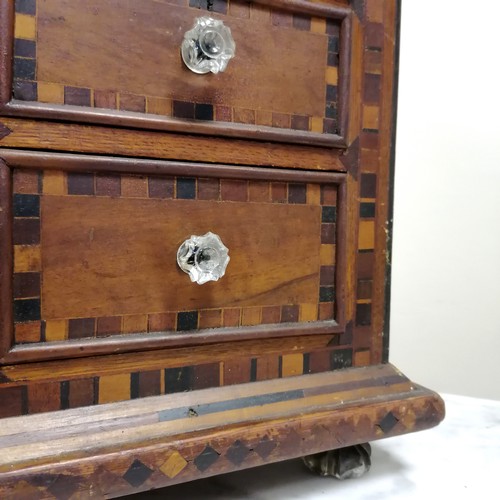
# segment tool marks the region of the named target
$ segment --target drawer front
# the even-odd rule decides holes
[[[14,54],[12,92],[21,114],[82,118],[89,121],[123,124],[130,118],[130,123],[148,127],[323,145],[343,144],[346,114],[344,107],[347,97],[347,64],[349,53],[349,8],[318,3],[274,1],[271,7],[263,3],[238,0],[210,2],[203,0],[145,0],[138,2],[112,0],[77,2],[58,0],[16,2],[12,45]],[[194,74],[182,61],[180,49],[184,35],[202,15],[222,20],[231,30],[236,46],[236,54],[225,71],[217,74]],[[50,106],[32,106],[43,102]]]
[[[116,351],[118,337],[120,350],[236,339],[340,331],[342,320],[341,277],[335,270],[343,245],[343,208],[339,206],[339,187],[345,178],[340,174],[280,171],[262,169],[179,164],[128,160],[90,160],[77,157],[51,169],[33,169],[17,166],[12,169],[13,346],[28,345],[41,348],[35,359],[56,348],[65,349],[65,355],[82,355],[74,341],[84,342],[86,353]],[[229,250],[230,261],[225,274],[219,281],[197,285],[179,268],[176,258],[178,247],[192,235],[202,235],[209,231],[217,233]],[[124,167],[143,173],[123,173]]]

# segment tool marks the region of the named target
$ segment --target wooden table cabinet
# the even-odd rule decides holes
[[[369,465],[368,441],[432,427],[444,417],[444,405],[438,395],[410,381],[388,362],[390,247],[399,7],[397,0],[257,0],[154,0],[130,1],[0,0],[0,259],[0,450],[0,497],[5,498],[61,498],[113,497],[300,456],[314,469],[329,465],[329,472],[342,477],[343,457],[336,449],[358,453],[361,469]],[[230,257],[223,277],[199,285],[178,267],[177,252],[185,240],[211,232],[219,236]],[[230,40],[218,21],[230,29],[236,51],[223,72],[199,74],[189,69],[181,56],[182,41],[198,58],[184,59],[214,70],[215,54],[229,54]],[[219,269],[218,251],[196,242],[188,265]],[[199,17],[200,32],[188,34]]]

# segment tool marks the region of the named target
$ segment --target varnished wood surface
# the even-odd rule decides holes
[[[352,43],[351,47],[349,68],[350,76],[350,88],[348,105],[349,122],[348,120],[346,135],[346,141],[349,145],[359,136],[361,125],[362,99],[363,71],[364,46],[363,39],[363,27],[359,20],[356,16],[352,16],[350,26]]]
[[[347,178],[345,173],[316,170],[308,171],[288,169],[276,169],[220,163],[215,165],[211,162],[207,163],[138,158],[114,157],[85,154],[66,153],[0,148],[0,158],[7,162],[11,168],[15,167],[29,169],[62,170],[72,172],[88,172],[109,173],[151,174],[180,176],[219,177],[229,179],[247,179],[286,182],[328,183],[340,184],[345,182]]]
[[[208,345],[198,345],[195,349],[190,345],[168,349],[158,349],[154,351],[119,353],[88,357],[77,359],[67,359],[7,365],[0,368],[2,384],[12,387],[21,385],[27,382],[54,382],[92,377],[98,375],[113,375],[150,370],[158,370],[173,367],[200,365],[218,361],[229,362],[261,356],[324,350],[332,340],[332,334],[316,332],[316,335],[295,336],[286,338],[270,338],[239,340],[233,338],[233,342],[215,343]],[[113,344],[118,346],[124,340],[118,337]]]
[[[274,180],[307,183],[308,193],[311,188],[311,195],[317,192],[314,202],[307,197],[308,203],[320,203],[320,184],[325,183],[335,189],[336,184],[345,182],[345,175],[336,173],[265,169],[252,167],[225,166],[119,158],[112,159],[94,156],[45,153],[10,150],[3,149],[1,154],[8,160],[10,167],[21,168],[37,168],[73,171],[122,172],[166,174],[200,175],[204,177],[220,177],[238,179],[260,179],[270,181]],[[200,318],[200,331],[167,336],[157,335],[149,336],[149,341],[143,334],[122,336],[115,340],[104,337],[99,338],[97,343],[76,339],[69,343],[54,342],[49,346],[24,345],[15,348],[4,358],[4,362],[26,361],[58,358],[62,356],[85,356],[110,352],[125,352],[137,349],[156,349],[169,346],[188,345],[201,345],[213,342],[229,342],[237,339],[241,340],[256,337],[269,338],[300,334],[312,335],[330,332],[339,334],[342,330],[342,316],[344,285],[344,274],[342,266],[336,276],[339,324],[332,321],[320,321],[316,324],[283,324],[269,328],[253,327],[225,328],[220,331],[203,330],[204,324]],[[93,201],[103,202],[102,198],[95,200],[91,196],[58,197],[50,196],[51,199],[60,199],[61,207],[55,213],[59,220],[68,221],[67,217],[59,218],[65,211],[65,201],[72,201],[78,205],[82,203],[91,205],[82,211],[88,214],[95,212],[91,208]],[[346,212],[340,206],[337,215],[338,250],[337,255],[345,251],[342,235],[346,224]],[[279,211],[310,209],[303,205],[279,205],[275,207]],[[34,264],[33,257],[24,252],[15,254],[18,268],[24,261],[25,257]],[[160,200],[140,200],[126,197],[125,202],[140,203],[151,201],[156,206]],[[296,224],[295,217],[288,216],[282,221],[286,224]],[[8,345],[11,341],[11,331],[9,327],[3,341]],[[80,225],[79,216],[77,221],[68,230],[79,231]],[[296,321],[311,321],[311,314],[303,319],[301,311]],[[228,202],[232,207],[242,205],[244,210],[246,203]],[[175,203],[186,204],[186,200],[171,200],[167,203]],[[106,203],[114,206],[115,198],[106,198]],[[311,255],[313,260],[319,256],[316,248]],[[38,188],[36,183],[28,189],[38,192]],[[327,204],[336,203],[334,199],[324,199]],[[148,219],[157,220],[146,209]],[[309,259],[305,259],[299,266],[308,265]],[[313,237],[314,243],[319,237],[319,230]],[[286,265],[285,260],[278,262],[278,267]],[[292,225],[289,225],[289,234],[296,234],[292,229]],[[271,219],[265,216],[266,224],[271,224]],[[52,325],[46,334],[52,336]],[[46,186],[50,193],[53,188],[51,184]],[[79,256],[71,252],[75,259],[79,262]],[[52,258],[50,252],[45,254],[45,258]],[[57,233],[58,235],[67,233],[66,229]],[[249,227],[253,227],[253,220],[248,222]],[[106,221],[105,210],[101,218]],[[254,255],[262,253],[260,248]],[[20,186],[21,191],[29,188]],[[250,203],[248,207],[253,207],[255,203]],[[19,247],[27,250],[32,247]],[[322,265],[328,264],[322,259]],[[152,326],[148,331],[155,331]],[[319,215],[314,217],[319,221]],[[312,190],[315,185],[318,189]],[[120,248],[114,247],[117,252]]]
[[[226,105],[254,110],[256,105],[259,109],[298,115],[323,116],[325,103],[325,64],[327,56],[327,37],[310,32],[274,27],[253,19],[240,19],[211,13],[212,17],[224,20],[231,29],[236,45],[236,56],[229,64],[228,70],[217,75],[198,75],[187,69],[181,59],[179,52],[185,32],[191,29],[198,11],[185,7],[149,0],[133,3],[92,0],[84,3],[74,2],[62,3],[58,0],[48,0],[39,4],[37,42],[37,80],[42,81],[68,84],[77,87],[117,91],[175,99],[181,101]],[[297,83],[290,86],[291,79]]]
[[[321,407],[321,411],[330,410],[329,406],[344,407],[358,403],[363,398],[391,396],[398,392],[408,392],[417,388],[405,377],[396,374],[389,365],[358,370],[349,370],[344,374],[325,374],[234,386],[223,390],[207,390],[170,397],[159,397],[144,399],[139,404],[131,402],[119,403],[117,409],[112,405],[101,405],[86,415],[77,410],[69,410],[63,413],[54,412],[50,414],[7,419],[0,430],[0,445],[3,451],[0,461],[0,473],[13,469],[23,460],[30,462],[33,457],[40,458],[42,463],[56,454],[74,455],[85,442],[96,453],[103,449],[121,448],[124,441],[141,442],[153,440],[159,437],[198,431],[221,425],[226,426],[239,422],[281,417],[310,412],[315,408]],[[241,404],[230,408],[227,402],[243,400],[245,411],[241,411]],[[162,417],[161,412],[170,414]],[[248,398],[256,398],[255,402]]]
[[[271,9],[279,9],[271,17],[269,7],[251,6],[255,16],[232,14],[238,9],[229,9],[229,20],[242,24],[244,32],[248,23],[256,22],[257,30],[263,29],[262,35],[256,38],[265,38],[271,33],[273,38],[272,43],[253,44],[249,50],[253,53],[259,52],[256,48],[266,46],[267,50],[261,50],[258,59],[254,54],[246,60],[246,66],[268,57],[274,46],[281,46],[280,57],[274,59],[272,64],[260,63],[258,71],[252,71],[252,78],[242,78],[239,86],[232,83],[235,78],[228,76],[224,86],[219,85],[214,92],[207,91],[206,79],[200,79],[198,74],[193,81],[198,90],[191,92],[186,101],[176,101],[194,105],[192,96],[198,93],[203,96],[202,102],[222,108],[214,111],[215,121],[200,119],[195,120],[171,118],[172,110],[166,111],[171,107],[172,93],[167,97],[156,97],[127,92],[116,94],[109,87],[98,89],[61,84],[53,75],[45,75],[48,80],[39,82],[41,100],[48,98],[50,104],[37,104],[37,81],[25,80],[26,76],[21,73],[22,79],[13,82],[10,73],[10,58],[12,54],[12,39],[7,35],[13,31],[14,17],[12,10],[6,10],[4,18],[6,28],[3,41],[9,61],[5,60],[2,82],[5,92],[3,111],[4,115],[105,124],[201,134],[248,138],[291,143],[344,148],[346,144],[344,136],[349,112],[346,105],[349,90],[350,12],[349,6],[344,2],[337,2],[318,4],[302,1],[294,2],[273,2]],[[324,93],[319,87],[319,77],[314,86],[307,82],[303,85],[286,86],[288,93],[278,92],[267,101],[271,103],[281,101],[288,106],[292,103],[307,102],[308,107],[318,106],[324,110],[319,116],[308,111],[302,114],[285,113],[271,109],[260,103],[256,109],[245,107],[233,106],[231,119],[227,123],[227,110],[221,100],[221,94],[229,87],[245,96],[257,86],[252,83],[256,75],[264,76],[271,71],[273,75],[270,81],[275,82],[288,72],[293,71],[293,79],[302,74],[307,79],[315,71],[319,74],[325,67],[324,59],[319,65],[311,64],[311,59],[321,62],[320,51],[307,50],[307,57],[301,58],[306,69],[297,66],[304,47],[311,47],[311,42],[299,44],[296,40],[305,36],[319,40],[318,34],[324,35],[321,43],[325,45],[325,25],[332,22],[343,25],[340,31],[341,45],[339,74],[334,83],[329,76],[322,75],[329,84],[338,85],[338,124],[332,127],[326,123],[331,116],[319,103]],[[96,44],[95,39],[100,29],[104,24],[104,33],[110,33],[114,24],[112,19],[120,19],[115,12],[110,16],[106,16],[98,10],[105,4],[101,4],[90,12],[86,11],[77,17],[77,23],[84,21],[89,16],[99,20],[91,19],[89,28],[67,30],[52,43],[49,36],[49,43],[45,44],[48,51],[59,46],[58,41],[65,38],[74,39],[74,33],[83,34],[83,41],[79,39],[74,43],[75,50],[62,52],[56,57],[45,57],[49,62],[48,68],[54,67],[52,61],[61,59],[67,62],[72,59],[70,54],[77,53],[86,47],[85,57],[79,59],[76,65],[81,65],[82,60],[90,57],[92,62],[85,66],[85,71],[72,71],[71,75],[92,73],[92,68],[103,58],[114,51],[119,55],[111,59],[99,76],[111,74],[109,67],[122,57],[122,52],[115,48],[117,38],[121,37],[121,31],[117,30],[108,43]],[[32,11],[30,24],[39,28],[26,36],[38,45],[44,45],[43,26],[47,23],[51,28],[50,33],[60,30],[64,31],[65,17],[48,15],[43,19],[37,19]],[[125,16],[129,35],[120,47],[122,50],[133,37],[129,33],[137,31],[138,9]],[[296,27],[292,13],[297,13],[298,18],[308,20],[311,13],[316,27],[306,34],[303,26],[296,29],[282,29]],[[172,52],[163,50],[165,44],[152,44],[156,50],[143,50],[141,61],[158,58],[160,54],[168,54]],[[176,69],[167,73],[167,81],[170,74],[180,70],[183,78],[188,80],[193,77],[182,65],[177,53],[177,59],[172,67]],[[180,19],[183,23],[195,10],[179,6],[188,3],[173,2],[168,8],[186,12]],[[156,64],[153,71],[154,76],[142,87],[142,91],[154,85],[165,64]],[[121,67],[116,71],[123,82],[144,72],[144,63],[139,72],[123,72]],[[161,29],[149,31],[146,38],[150,44],[157,38],[163,39],[166,33]],[[280,68],[273,69],[283,60],[283,46],[293,57],[293,62]],[[263,100],[260,89],[272,90],[284,88],[268,82],[259,87],[258,99],[251,102],[258,102]],[[134,45],[127,53],[132,54],[123,66],[128,67],[140,50],[141,43]],[[70,99],[66,100],[66,95],[75,92],[80,95],[82,90],[87,96],[81,104]],[[19,94],[19,100],[9,100],[13,83]],[[254,28],[250,36],[244,37],[240,45],[245,48],[247,40],[253,39]],[[38,64],[37,80],[43,72],[43,65]],[[181,36],[174,30],[168,30],[168,36]],[[94,34],[86,44],[85,32]],[[176,81],[174,85],[180,92],[184,92],[186,87],[179,87]],[[248,122],[246,117],[250,111],[253,118]],[[110,109],[94,109],[93,105]],[[157,8],[160,4],[156,2],[151,8]],[[44,49],[39,48],[35,52],[43,53]],[[31,88],[27,95],[23,89]],[[327,129],[323,130],[323,117]],[[37,56],[32,54],[35,65]],[[274,40],[284,36],[286,40]],[[313,88],[318,88],[314,97]],[[243,2],[243,10],[248,9]],[[218,79],[212,74],[212,80]],[[120,3],[120,10],[125,7]],[[216,17],[220,14],[211,12]],[[288,32],[295,32],[292,37]],[[309,124],[304,126],[304,119]],[[40,7],[37,11],[44,12]],[[112,106],[111,100],[116,101]],[[217,75],[219,79],[225,77]],[[110,94],[114,95],[110,101]]]
[[[65,498],[75,496],[113,497],[202,477],[427,428],[437,424],[445,416],[442,402],[437,395],[413,383],[389,365],[380,366],[389,319],[384,317],[387,252],[386,229],[389,201],[391,129],[394,125],[393,102],[396,0],[310,2],[303,0],[261,1],[257,13],[269,19],[269,5],[321,17],[342,20],[339,76],[340,136],[252,125],[206,123],[125,111],[92,109],[63,104],[41,104],[11,100],[10,46],[2,36],[1,55],[5,70],[0,74],[3,107],[0,128],[0,157],[36,178],[38,168],[54,171],[203,176],[211,179],[225,173],[225,178],[337,184],[338,188],[337,262],[336,287],[341,300],[335,321],[256,327],[204,329],[194,334],[119,335],[115,338],[58,340],[52,346],[18,345],[10,352],[0,370],[0,415],[14,418],[2,419],[0,493],[1,498]],[[41,253],[17,250],[19,273],[38,272]],[[13,2],[0,0],[2,32],[11,36]],[[43,332],[53,339],[65,337],[57,322]],[[2,298],[12,295],[10,279],[2,279]],[[8,349],[12,347],[11,328],[4,328],[2,339]],[[327,25],[317,18],[312,25],[324,33]],[[221,318],[215,314],[202,320],[211,326]],[[134,105],[134,96],[124,96],[124,107]],[[106,104],[105,96],[98,94],[95,103]],[[125,192],[131,194],[134,183],[125,183]],[[30,339],[28,327],[19,338]],[[254,184],[253,196],[263,195]],[[332,251],[322,253],[324,259],[332,257]],[[2,312],[10,311],[5,299]],[[11,192],[8,181],[1,186]]]
[[[0,442],[3,447],[14,442],[21,444],[52,438],[58,436],[84,432],[84,426],[96,421],[100,423],[102,432],[115,426],[117,421],[143,419],[148,422],[152,413],[177,408],[190,407],[195,400],[196,405],[219,403],[235,399],[253,397],[263,394],[279,393],[290,389],[291,385],[295,390],[305,390],[312,395],[320,395],[325,392],[322,387],[327,381],[338,389],[347,387],[359,389],[366,385],[366,389],[370,378],[372,388],[388,382],[387,377],[393,377],[391,385],[396,381],[405,390],[410,390],[413,386],[407,377],[398,373],[388,364],[363,369],[345,370],[334,374],[322,374],[299,377],[292,380],[270,381],[253,384],[241,384],[227,387],[224,391],[205,390],[197,393],[183,393],[167,397],[162,396],[144,399],[134,402],[124,402],[87,408],[85,412],[70,410],[60,413],[34,415],[5,420],[0,430]],[[338,404],[343,397],[336,392],[333,398]],[[3,456],[1,464],[5,466],[9,460]],[[43,436],[44,431],[49,435]],[[291,405],[287,409],[293,409]]]
[[[349,162],[354,168],[351,173],[355,177],[357,173],[362,175],[358,184],[354,183],[348,197],[351,203],[350,214],[355,215],[363,204],[376,204],[379,211],[378,196],[384,192],[385,186],[379,183],[373,193],[361,199],[355,197],[362,196],[370,176],[369,184],[377,175],[378,169],[386,166],[378,164],[379,148],[382,138],[378,128],[381,123],[378,119],[381,107],[388,107],[390,102],[377,99],[375,76],[384,81],[391,78],[391,69],[393,62],[385,52],[385,48],[381,42],[385,38],[380,36],[384,29],[384,24],[390,25],[393,21],[389,12],[384,10],[383,2],[368,2],[364,5],[353,5],[356,15],[350,16],[353,23],[353,43],[357,43],[357,51],[353,51],[351,69],[357,74],[354,78],[357,82],[356,93],[349,106],[353,113],[358,113],[358,120],[353,119],[353,138],[361,132],[359,158]],[[371,296],[364,294],[354,300],[357,290],[376,289],[384,283],[379,271],[376,275],[369,269],[373,262],[382,262],[384,243],[380,238],[375,244],[374,232],[375,220],[362,220],[358,230],[356,217],[348,225],[353,246],[359,243],[362,247],[359,252],[351,252],[352,262],[350,268],[354,273],[351,278],[349,291],[351,303],[350,320],[354,329],[353,337],[357,349],[365,349],[365,362],[371,362],[369,351],[372,347],[372,334],[376,325],[381,325],[381,310],[377,303],[371,304]],[[76,152],[81,144],[83,148],[92,148],[87,143],[88,137],[82,139],[81,131],[88,128],[67,129],[75,138],[75,143],[65,142],[64,147]],[[64,131],[61,127],[57,139],[55,134],[49,142],[43,142],[46,138],[43,134],[38,138],[42,141],[30,140],[31,147],[36,148],[42,143],[52,148],[59,148],[59,139],[66,140]],[[12,140],[10,144],[19,147],[22,142],[13,139],[17,133],[15,129],[4,141]],[[144,155],[151,153],[161,155],[152,147],[143,149],[139,147],[137,151]],[[119,154],[135,155],[135,151],[131,146],[128,150],[118,147]],[[96,145],[102,128],[96,126],[94,137]],[[291,155],[283,161],[289,161],[291,156],[295,154],[293,161],[300,163],[295,151],[290,150]],[[333,152],[334,162],[343,165],[337,154]],[[33,122],[33,129],[37,127],[50,122]],[[8,123],[10,129],[17,127],[16,120],[12,120],[13,124]],[[171,149],[164,147],[162,154],[171,154]],[[248,158],[250,162],[254,162],[255,158],[250,154]],[[183,145],[187,150],[192,143],[188,142]],[[304,161],[306,161],[306,151],[319,151],[304,149]],[[162,133],[155,137],[165,137]],[[285,158],[284,148],[281,152]],[[382,53],[386,57],[382,61]],[[104,151],[111,150],[106,147]]]
[[[341,334],[345,329],[343,325],[338,323],[334,320],[325,320],[307,324],[291,323],[237,327],[225,327],[217,329],[201,329],[191,333],[172,333],[167,336],[163,333],[151,333],[145,337],[144,333],[117,335],[100,339],[97,343],[95,338],[68,341],[55,341],[47,343],[35,343],[12,346],[13,342],[8,336],[5,345],[6,354],[0,359],[0,363],[10,364],[14,363],[35,362],[68,358],[78,358],[113,353],[115,354],[156,350],[189,345],[191,350],[195,347],[212,344],[241,342],[258,337],[262,341],[269,339],[281,339],[289,337],[318,336],[323,340],[325,333],[329,341],[334,336]],[[311,340],[308,345],[315,348],[315,343]],[[328,344],[321,340],[323,346]],[[9,335],[11,330],[9,326]]]
[[[11,498],[18,498],[15,486],[22,477],[24,494],[30,486],[42,498],[51,491],[41,483],[33,482],[35,475],[40,478],[47,474],[64,474],[67,480],[61,491],[87,491],[91,482],[98,496],[115,496],[261,464],[329,449],[431,427],[442,419],[444,411],[441,399],[432,392],[414,385],[390,365],[385,365],[310,376],[294,377],[281,381],[236,386],[231,389],[196,391],[178,398],[160,397],[127,403],[104,405],[84,416],[70,411],[43,416],[23,417],[5,420],[0,435],[3,451],[0,464],[0,488]],[[92,456],[91,462],[85,458],[90,452]]]
[[[379,202],[376,218],[376,244],[386,250],[378,255],[375,267],[375,281],[377,285],[374,291],[374,320],[373,325],[374,329],[382,331],[382,325],[386,324],[386,331],[384,336],[379,336],[374,343],[375,359],[382,361],[388,359],[389,331],[390,287],[386,286],[387,281],[386,276],[390,274],[392,254],[391,249],[393,207],[391,188],[385,190],[382,186],[390,186],[394,174],[395,150],[396,105],[397,91],[397,68],[393,68],[394,78],[386,78],[381,92],[383,100],[381,106],[381,130],[384,136],[381,140],[380,161],[378,168]],[[397,31],[399,27],[394,24],[387,27],[391,36],[384,37],[384,65],[388,71],[396,55]],[[394,2],[387,2],[384,6],[384,15],[386,19],[395,19],[399,14],[400,7]],[[383,168],[388,164],[390,168]]]
[[[42,196],[42,239],[43,297],[42,314],[44,319],[75,318],[232,307],[314,303],[318,302],[320,233],[321,217],[319,206],[176,200],[146,200],[127,198],[114,199],[110,198]],[[192,235],[203,235],[208,231],[218,234],[229,249],[230,261],[225,275],[221,280],[200,286],[191,282],[188,276],[178,268],[176,257],[179,246]]]
[[[13,340],[13,331],[12,324],[13,320],[12,301],[12,290],[13,254],[12,245],[12,209],[11,205],[12,193],[12,186],[11,171],[2,159],[0,162],[0,259],[1,263],[0,270],[0,358],[9,350]]]
[[[312,132],[271,127],[263,125],[250,125],[243,123],[207,122],[158,116],[130,111],[110,111],[105,109],[91,108],[86,108],[70,105],[59,105],[11,100],[0,109],[0,113],[8,117],[18,117],[59,121],[74,123],[95,124],[104,126],[136,128],[141,129],[184,134],[198,134],[204,137],[208,136],[211,141],[215,137],[257,140],[271,142],[278,146],[285,148],[296,145],[301,145],[322,148],[338,148],[337,154],[342,154],[347,145],[344,137],[337,134],[324,134],[320,132]],[[345,123],[346,118],[340,122]],[[279,143],[289,143],[284,145]]]
[[[330,17],[340,19],[342,19],[350,14],[349,4],[349,0],[328,0],[324,2],[313,2],[306,0],[253,0],[254,3],[281,8],[294,12],[300,12],[313,15]]]
[[[12,97],[12,55],[13,49],[12,42],[14,27],[14,1],[0,1],[0,90],[0,104],[4,106]]]
[[[44,121],[24,120],[2,117],[1,122],[12,131],[9,135],[0,140],[0,145],[4,148],[14,148],[103,154],[144,158],[170,159],[184,161],[196,161],[210,163],[228,163],[240,165],[255,165],[312,170],[346,171],[339,158],[340,152],[333,149],[317,148],[308,148],[304,146],[263,143],[233,139],[219,139],[189,135],[174,134],[96,126],[83,126]]]

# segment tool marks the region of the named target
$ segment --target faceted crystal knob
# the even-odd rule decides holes
[[[235,55],[235,43],[232,37],[230,29],[224,25],[222,21],[207,17],[201,17],[196,19],[193,28],[185,33],[181,48],[181,52],[182,58],[187,67],[192,71],[199,74],[204,74],[209,72],[216,73],[224,71],[226,69],[228,62]]]
[[[209,281],[218,281],[225,273],[226,268],[230,259],[228,255],[228,249],[222,242],[219,236],[208,231],[204,236],[197,236],[193,235],[188,239],[182,243],[177,252],[177,262],[180,268],[190,276],[191,281],[201,285]]]

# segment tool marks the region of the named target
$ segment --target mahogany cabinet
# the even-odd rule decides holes
[[[307,456],[306,463],[317,469],[326,451],[356,446],[365,467],[369,462],[365,442],[435,426],[445,415],[440,396],[412,382],[388,362],[389,279],[399,7],[398,0],[141,0],[0,0],[0,259],[0,497],[5,498],[94,498],[114,497],[295,457]],[[221,279],[197,284],[178,266],[183,262],[207,278],[228,264]],[[182,244],[210,232],[220,237],[221,248],[198,242]]]

